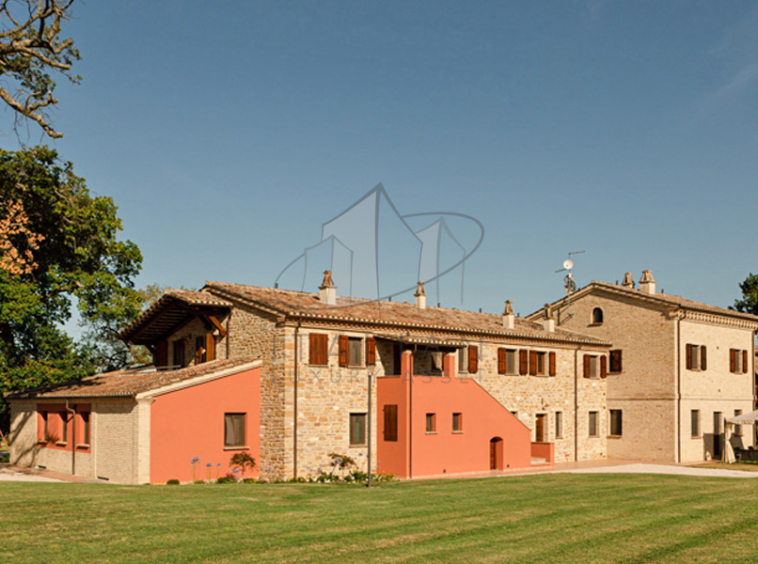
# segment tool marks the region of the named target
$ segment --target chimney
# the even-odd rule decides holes
[[[423,282],[419,281],[417,287],[415,294],[414,293],[415,299],[415,304],[419,310],[424,310],[426,307],[426,296]]]
[[[515,324],[515,319],[511,300],[506,300],[505,305],[505,309],[503,313],[503,324],[504,328],[513,329]]]
[[[652,275],[651,270],[643,270],[641,279],[640,280],[640,291],[647,294],[654,295],[656,292],[656,285]]]
[[[337,288],[332,279],[330,270],[326,270],[324,273],[324,279],[319,289],[320,291],[319,300],[328,305],[336,305],[336,288]]]
[[[546,303],[544,307],[544,318],[542,321],[543,329],[548,332],[553,333],[555,332],[555,321],[552,317],[552,309],[550,305]]]
[[[634,289],[635,285],[635,283],[630,272],[626,272],[621,286],[630,289]]]

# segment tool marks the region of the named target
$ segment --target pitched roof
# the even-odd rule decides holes
[[[51,398],[114,397],[133,397],[138,394],[196,378],[206,376],[254,362],[257,358],[241,358],[235,359],[212,361],[176,370],[159,371],[152,367],[143,367],[110,372],[91,376],[78,381],[70,382],[8,394],[6,399]]]
[[[572,294],[572,301],[596,290],[604,291],[637,300],[656,303],[665,307],[672,307],[738,318],[758,324],[758,316],[690,300],[680,296],[658,292],[651,294],[644,293],[640,290],[598,281],[594,281]],[[565,297],[550,304],[556,306],[565,302]],[[533,318],[540,314],[541,310],[528,315],[527,318]]]
[[[158,340],[163,335],[170,333],[177,327],[192,318],[199,311],[211,312],[230,308],[232,304],[208,292],[178,289],[166,289],[161,297],[144,311],[130,324],[121,330],[118,335],[121,339],[130,341],[136,344],[144,344]]]
[[[422,330],[461,335],[466,333],[508,338],[520,338],[601,345],[610,344],[605,341],[563,329],[557,329],[553,332],[545,331],[540,323],[516,317],[514,330],[503,328],[503,315],[427,306],[423,311],[410,303],[338,297],[336,306],[330,306],[320,301],[317,294],[272,288],[208,281],[204,289],[227,299],[236,299],[284,318],[306,318],[328,322],[340,321],[381,326],[383,333],[405,329]]]

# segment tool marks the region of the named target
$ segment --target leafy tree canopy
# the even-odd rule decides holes
[[[56,138],[64,136],[50,125],[46,113],[47,108],[57,105],[58,100],[52,95],[56,85],[51,76],[51,72],[59,73],[72,82],[79,83],[80,77],[70,73],[74,61],[79,60],[80,56],[72,39],[61,37],[61,25],[70,15],[70,7],[74,0],[0,0],[0,98],[15,111],[16,123],[26,118],[35,122],[51,137]]]
[[[142,256],[137,246],[130,241],[118,241],[116,236],[122,225],[111,197],[91,196],[83,179],[74,174],[72,164],[59,161],[56,152],[46,147],[34,147],[15,152],[0,150],[0,393],[76,378],[98,371],[115,369],[127,365],[129,348],[115,338],[116,331],[138,315],[143,299],[132,283],[141,266]],[[75,297],[84,330],[82,343],[75,343],[60,326],[70,318]]]
[[[734,308],[738,311],[758,315],[758,275],[750,273],[743,283],[739,284],[743,296],[742,299],[735,300]]]

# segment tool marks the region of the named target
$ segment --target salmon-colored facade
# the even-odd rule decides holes
[[[207,464],[211,463],[210,472],[213,479],[231,472],[230,459],[236,452],[246,452],[259,462],[260,420],[260,368],[255,368],[210,381],[156,396],[151,408],[150,457],[150,483],[158,483],[176,479],[184,482],[196,479],[209,479]],[[225,414],[245,414],[245,448],[230,448],[224,446]],[[252,472],[248,472],[245,476],[258,476],[258,467]],[[201,459],[194,465],[194,476],[191,462],[194,457]]]
[[[413,371],[411,351],[407,351],[402,358],[402,375],[393,377],[380,377],[377,382],[379,425],[377,436],[377,451],[379,471],[403,477],[416,477],[484,471],[495,469],[524,468],[531,466],[532,446],[529,429],[480,386],[474,379],[454,377],[456,355],[447,355],[444,360],[445,375],[441,377],[411,375]],[[389,410],[397,415],[396,431],[389,433],[386,427],[394,425],[381,415],[387,412],[387,406],[398,406]]]

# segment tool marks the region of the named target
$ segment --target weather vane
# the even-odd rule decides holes
[[[572,315],[570,311],[571,298],[569,296],[577,290],[576,284],[573,278],[573,274],[571,270],[574,265],[573,261],[571,260],[571,256],[577,254],[581,254],[585,252],[584,250],[580,251],[568,252],[568,259],[563,262],[563,268],[556,271],[556,273],[567,271],[564,281],[565,292],[567,297],[567,316],[571,317]]]

